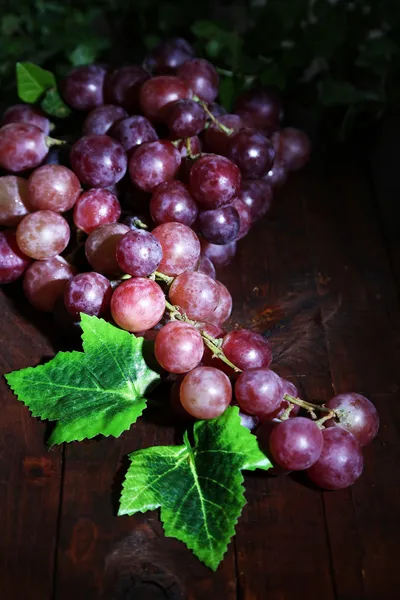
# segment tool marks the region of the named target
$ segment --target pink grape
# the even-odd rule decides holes
[[[103,86],[106,74],[106,69],[99,65],[86,65],[78,67],[71,71],[61,83],[61,89],[62,95],[65,101],[71,108],[81,111],[87,111],[104,104]]]
[[[114,223],[101,226],[90,233],[85,244],[85,251],[87,259],[90,264],[95,271],[107,275],[117,275],[121,270],[116,259],[116,250],[119,240],[130,230],[127,226],[121,223]]]
[[[251,212],[253,224],[255,222],[266,214],[272,205],[272,189],[269,183],[265,180],[243,180],[241,189],[237,196],[248,208]]]
[[[153,192],[159,184],[173,179],[179,168],[181,161],[181,157],[179,152],[170,141],[165,140],[143,143],[132,155],[129,162],[129,171],[130,177],[133,183],[142,190],[148,192]]]
[[[169,297],[171,302],[176,305],[180,306],[189,318],[200,321],[209,319],[213,315],[219,300],[219,291],[216,282],[208,276],[198,272],[185,272],[175,278],[169,289]]]
[[[250,414],[257,415],[260,419],[264,419],[278,408],[282,400],[282,391],[281,378],[273,371],[266,368],[257,368],[253,369],[249,369],[240,374],[235,384],[235,396],[242,410]]]
[[[356,438],[362,447],[368,444],[377,436],[379,428],[379,416],[375,407],[368,399],[361,395],[356,393],[346,393],[335,396],[326,403],[326,407],[335,410],[337,418],[331,423],[350,431]]]
[[[0,167],[8,171],[16,173],[35,168],[40,165],[45,158],[48,152],[48,147],[46,143],[46,136],[43,131],[33,125],[26,123],[11,123],[0,128]]]
[[[150,77],[149,73],[142,67],[134,65],[128,65],[119,68],[106,75],[104,90],[106,101],[120,106],[130,113],[137,111],[139,104],[139,95],[141,84]]]
[[[323,446],[321,454],[318,460],[308,469],[307,473],[310,479],[317,485],[325,489],[334,490],[346,488],[353,484],[361,474],[363,469],[363,460],[362,451],[360,445],[355,437],[351,432],[339,427],[324,429],[322,433],[323,441]]]
[[[145,66],[151,71],[157,74],[173,73],[179,66],[194,56],[194,50],[190,44],[183,38],[174,37],[163,41],[154,48],[151,51],[145,60]]]
[[[298,170],[304,167],[310,159],[311,149],[311,143],[307,135],[303,132],[297,129],[288,127],[274,133],[271,139],[276,152],[277,159],[283,162],[288,171],[293,171]]]
[[[163,110],[166,105],[177,100],[187,98],[191,98],[192,92],[186,83],[179,77],[165,75],[161,75],[150,79],[144,82],[140,90],[140,106],[145,116],[149,119],[155,121],[160,121],[163,117]]]
[[[185,62],[177,69],[177,76],[184,80],[190,89],[201,99],[208,103],[214,101],[218,94],[219,80],[218,74],[214,66],[209,62],[203,59],[194,58]]]
[[[109,131],[109,135],[118,141],[127,152],[140,145],[147,142],[153,142],[158,140],[158,135],[149,120],[144,117],[139,115],[135,115],[121,120],[114,124]]]
[[[240,220],[238,212],[231,204],[227,206],[223,206],[217,209],[211,210],[200,211],[198,217],[196,224],[203,237],[208,241],[214,244],[224,245],[236,240],[240,226]]]
[[[109,280],[101,274],[94,272],[88,272],[86,273],[80,273],[68,281],[64,294],[64,299],[67,310],[75,317],[78,318],[80,313],[84,313],[90,315],[100,316],[106,311],[110,303],[112,293],[112,289]]]
[[[156,224],[160,224],[170,222],[178,222],[183,224],[189,226],[195,221],[198,213],[197,205],[191,196],[186,185],[179,181],[171,181],[160,184],[155,190],[152,195],[150,203],[150,211],[152,218]]]
[[[239,198],[235,198],[232,203],[232,205],[238,213],[239,217],[239,231],[235,240],[239,240],[246,236],[250,229],[252,224],[252,214],[250,208]]]
[[[106,105],[99,106],[93,109],[86,118],[83,125],[83,131],[84,135],[93,134],[102,135],[106,134],[113,125],[120,120],[128,117],[127,112],[120,106],[109,104],[104,104]]]
[[[224,157],[216,155],[205,155],[198,159],[194,164],[190,172],[190,187],[191,193],[195,200],[205,209],[215,209],[230,203],[235,195],[239,192],[241,184],[241,175],[237,166],[232,162]]]
[[[199,419],[211,419],[220,416],[230,404],[232,397],[232,389],[230,381],[226,374],[219,370],[212,367],[197,367],[186,375],[183,380],[180,387],[180,398],[183,408],[191,415]]]
[[[159,285],[155,282],[145,278],[138,277],[121,283],[114,291],[111,300],[111,312],[114,320],[121,328],[134,333],[150,329],[160,321],[165,309],[165,297],[163,292]]]
[[[198,262],[194,270],[198,272],[203,273],[208,276],[215,280],[216,278],[216,273],[215,268],[213,264],[210,259],[203,255],[200,255],[199,261]]]
[[[289,405],[288,401],[283,399],[286,394],[290,395],[295,398],[299,397],[298,396],[298,391],[295,385],[289,381],[281,378],[281,384],[282,400],[276,411],[268,418],[275,418],[280,419],[283,415]],[[292,417],[296,416],[300,410],[300,405],[294,404],[290,412],[289,416]]]
[[[16,234],[18,246],[26,255],[38,260],[51,258],[62,252],[66,247],[70,238],[70,229],[66,220],[58,213],[48,210],[41,210],[27,215],[26,215],[18,225]]]
[[[54,308],[57,300],[63,296],[65,288],[68,282],[76,273],[76,269],[61,256],[56,256],[47,260],[35,261],[27,270],[24,277],[23,284],[24,292],[29,302],[38,310],[46,312],[51,312]]]
[[[31,263],[31,259],[21,251],[17,244],[15,232],[11,230],[4,231],[0,231],[0,284],[11,283],[20,277]]]
[[[272,360],[272,352],[269,342],[261,335],[252,331],[244,329],[240,329],[229,332],[224,338],[222,346],[223,351],[228,359],[237,367],[243,371],[252,368],[268,368]]]
[[[0,177],[0,226],[13,227],[17,225],[25,215],[29,213],[32,207],[29,201],[28,188],[28,184],[26,180],[17,176],[10,175]]]
[[[202,337],[198,330],[191,325],[187,323],[176,321],[171,321],[164,326],[158,334],[155,343],[155,355],[158,362],[165,370],[171,373],[185,373],[191,370],[197,366],[201,360],[204,347]]]
[[[209,320],[219,325],[224,323],[230,316],[232,311],[232,297],[225,285],[218,281],[215,281],[217,286],[219,294],[219,298],[217,306]]]
[[[247,127],[253,127],[270,132],[275,131],[283,117],[283,108],[281,99],[276,91],[271,88],[265,87],[250,90],[240,95],[235,104],[235,111],[245,122]]]
[[[143,230],[137,230],[135,231],[130,231],[118,242],[116,254],[117,261],[122,271],[136,277],[144,277],[149,275],[155,271],[161,262],[162,256],[162,250],[161,245],[157,238],[151,233]]]
[[[225,245],[220,245],[212,244],[202,239],[201,242],[201,248],[202,254],[210,260],[216,268],[221,268],[227,266],[231,262],[235,255],[237,246],[236,241],[229,243]]]
[[[301,417],[296,417],[279,423],[273,430],[270,437],[270,451],[273,459],[282,467],[289,470],[300,470],[309,469],[320,458],[323,446],[323,437],[321,431],[316,423],[307,418]]]
[[[228,153],[228,149],[230,138],[230,136],[221,129],[217,123],[213,123],[204,131],[204,138],[205,144],[208,150],[216,154],[226,156]],[[238,131],[244,126],[240,116],[233,114],[226,114],[218,117],[219,123],[234,131]]]
[[[185,138],[199,134],[204,128],[207,119],[207,115],[201,106],[191,99],[180,99],[167,105],[164,109],[164,119],[172,135],[178,138]]]
[[[108,190],[99,188],[95,188],[83,192],[79,197],[75,205],[73,215],[74,222],[77,228],[88,234],[100,226],[117,222],[121,215],[121,206],[116,196]]]
[[[270,140],[260,132],[252,129],[243,129],[230,136],[228,144],[228,156],[239,168],[242,174],[245,179],[257,179],[265,175],[272,167],[275,156],[275,150]]]
[[[80,181],[73,172],[65,166],[51,164],[42,166],[35,170],[30,176],[28,181],[29,199],[31,204],[35,210],[51,210],[57,212],[64,212],[70,210],[74,205],[81,191]]]
[[[79,139],[73,145],[70,154],[70,159],[72,168],[82,183],[88,186],[95,187],[108,187],[120,181],[125,174],[127,169],[127,156],[121,144],[115,140],[106,135],[100,135],[90,134]]]
[[[50,121],[40,109],[34,106],[27,104],[18,104],[11,106],[4,112],[2,120],[2,126],[11,123],[27,123],[35,126],[44,132],[45,135],[48,135],[50,131]]]
[[[184,272],[193,268],[196,264],[200,255],[200,243],[196,234],[188,227],[180,223],[165,223],[155,228],[152,232],[157,238],[161,245],[163,253],[163,257],[158,269],[162,273],[174,277]]]

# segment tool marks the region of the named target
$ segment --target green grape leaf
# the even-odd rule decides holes
[[[60,118],[64,118],[68,117],[71,113],[71,111],[62,99],[56,87],[51,89],[47,90],[41,104],[43,111],[52,116]]]
[[[119,515],[131,515],[137,512],[143,512],[161,507],[161,517],[166,535],[184,542],[202,562],[212,569],[216,570],[226,550],[245,502],[242,470],[269,469],[272,465],[260,449],[256,439],[241,423],[238,407],[229,407],[219,418],[195,423],[193,432],[194,446],[190,444],[187,433],[184,437],[184,444],[180,446],[158,446],[133,452],[129,456],[131,462],[126,476],[120,501]]]
[[[16,66],[17,88],[20,99],[28,103],[35,103],[43,95],[45,91],[56,86],[56,81],[54,75],[49,71],[43,69],[35,64],[28,62],[18,62]]]
[[[83,352],[60,352],[52,360],[45,364],[16,371],[5,376],[8,383],[21,402],[28,406],[34,416],[58,422],[49,440],[50,445],[93,437],[100,434],[117,437],[137,420],[146,406],[145,393],[158,382],[160,376],[147,366],[142,354],[143,338],[138,338],[96,317],[81,314]]]

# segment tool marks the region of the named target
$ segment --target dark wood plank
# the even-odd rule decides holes
[[[398,467],[400,456],[398,441],[399,404],[398,351],[398,319],[399,309],[392,277],[371,197],[370,185],[364,171],[355,165],[321,173],[310,185],[306,201],[310,244],[313,249],[316,273],[324,273],[323,283],[318,279],[320,296],[330,296],[330,303],[321,306],[335,393],[357,391],[366,395],[377,405],[381,419],[381,431],[373,444],[365,449],[365,467],[363,475],[350,490],[324,494],[324,498],[338,597],[389,600],[397,596],[400,585],[400,576],[396,559],[399,534],[398,508],[400,504],[400,475]]]
[[[45,425],[31,417],[27,408],[17,401],[2,376],[0,382],[0,511],[2,524],[0,539],[0,581],[1,597],[13,600],[51,600],[53,585],[53,568],[55,551],[61,475],[61,450],[47,451],[44,441]],[[53,354],[53,349],[46,335],[40,332],[34,323],[38,322],[33,310],[23,308],[24,302],[10,300],[10,289],[0,292],[1,329],[0,370],[1,374],[39,363],[44,357]],[[21,297],[18,284],[11,286],[13,299]]]

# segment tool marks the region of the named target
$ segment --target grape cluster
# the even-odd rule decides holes
[[[274,188],[283,184],[289,172],[304,167],[310,156],[310,143],[304,132],[288,127],[281,128],[283,109],[280,97],[271,88],[256,88],[239,96],[232,115],[216,103],[220,78],[212,63],[196,57],[187,41],[175,38],[162,43],[147,56],[142,66],[128,65],[110,72],[102,65],[79,66],[61,82],[60,89],[66,103],[82,118],[82,133],[66,152],[57,140],[48,137],[52,124],[38,108],[19,104],[6,110],[0,132],[0,199],[0,283],[9,283],[23,276],[23,289],[29,301],[41,311],[63,310],[71,322],[78,322],[80,313],[101,316],[129,332],[155,341],[154,354],[161,368],[175,378],[171,393],[171,403],[183,416],[207,420],[219,416],[232,401],[240,405],[243,425],[253,429],[260,421],[271,424],[269,445],[272,458],[284,470],[307,470],[313,482],[330,489],[348,486],[362,473],[361,447],[376,435],[379,419],[370,401],[354,393],[335,397],[324,410],[329,414],[317,421],[297,415],[301,407],[310,410],[311,405],[298,399],[297,389],[270,369],[272,354],[268,341],[257,332],[241,329],[227,332],[222,328],[232,311],[232,298],[226,287],[216,279],[216,269],[227,265],[235,255],[237,241],[248,234],[253,224],[270,210]]]

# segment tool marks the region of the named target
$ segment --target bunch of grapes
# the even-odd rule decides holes
[[[60,83],[64,101],[82,118],[82,135],[69,147],[50,137],[51,123],[41,111],[29,105],[14,105],[5,112],[0,133],[0,166],[5,172],[0,181],[0,283],[9,283],[23,276],[24,295],[40,311],[64,311],[74,324],[82,313],[104,317],[128,332],[153,340],[155,357],[164,371],[175,376],[170,400],[177,411],[191,418],[210,419],[220,416],[233,400],[241,407],[243,424],[251,429],[264,420],[270,424],[270,455],[283,470],[307,470],[313,482],[332,490],[352,484],[362,471],[361,447],[377,434],[378,416],[371,402],[355,393],[335,397],[322,409],[327,414],[318,420],[297,416],[301,406],[314,415],[311,405],[299,399],[296,388],[269,368],[273,356],[267,339],[254,331],[239,329],[227,333],[222,327],[231,314],[232,298],[226,287],[216,279],[216,269],[227,265],[236,253],[236,244],[270,208],[274,189],[284,183],[288,172],[302,168],[309,159],[310,143],[305,133],[289,127],[281,128],[283,110],[280,98],[272,88],[258,88],[241,94],[231,115],[217,103],[219,76],[212,63],[195,57],[193,49],[184,39],[172,39],[160,44],[140,66],[124,66],[112,71],[98,65],[77,67]]]

